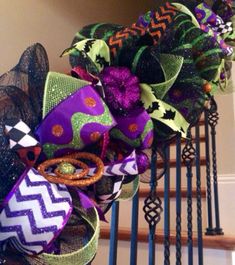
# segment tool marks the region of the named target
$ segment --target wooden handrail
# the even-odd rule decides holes
[[[203,244],[204,248],[218,249],[229,250],[235,250],[235,235],[233,236],[228,236],[225,235],[221,236],[203,236]],[[131,233],[129,229],[125,228],[119,228],[118,235],[118,239],[124,241],[130,241],[130,237]],[[148,229],[141,228],[141,230],[139,227],[138,234],[138,241],[141,242],[148,242]],[[163,230],[157,230],[156,235],[156,243],[161,244],[163,244],[164,240],[164,234]],[[110,232],[109,228],[104,227],[106,228],[101,228],[100,237],[102,239],[109,239],[110,233]],[[170,241],[171,245],[175,245],[176,241],[176,235],[174,231],[172,231],[170,235]],[[182,236],[181,241],[182,245],[187,245],[187,234],[186,232],[182,232]],[[197,239],[196,232],[193,236],[193,245],[197,247]]]
[[[145,188],[140,188],[139,193],[139,197],[142,198],[146,198],[149,194],[149,189]],[[157,195],[162,198],[163,196],[164,198],[164,189],[159,187],[157,189]],[[186,198],[187,196],[187,190],[186,188],[182,188],[181,191],[181,196],[182,198]],[[170,190],[169,196],[172,198],[176,198],[176,190],[174,189],[170,189]],[[201,198],[206,198],[206,188],[201,188]],[[197,192],[196,188],[193,188],[192,195],[195,199],[197,196]]]

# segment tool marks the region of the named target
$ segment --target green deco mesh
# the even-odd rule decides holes
[[[161,54],[160,57],[160,64],[163,71],[164,75],[166,81],[161,83],[155,84],[151,84],[152,89],[155,95],[158,99],[162,99],[174,83],[177,78],[183,64],[183,57],[169,54]]]
[[[97,251],[98,244],[99,230],[99,219],[98,214],[95,208],[91,208],[86,212],[80,213],[83,219],[81,228],[82,231],[80,236],[76,233],[69,233],[64,236],[62,232],[60,243],[61,251],[60,255],[46,254],[42,254],[41,257],[44,262],[49,265],[72,265],[79,264],[84,265],[89,263],[94,257]],[[83,210],[80,208],[81,212]]]
[[[139,176],[137,176],[134,181],[128,182],[130,183],[125,184],[122,186],[122,190],[120,196],[118,197],[118,201],[120,201],[131,200],[135,195],[138,190],[139,186]]]
[[[54,72],[49,72],[46,79],[44,95],[43,102],[43,118],[45,117],[48,112],[49,112],[57,105],[67,97],[69,96],[78,89],[85,86],[89,84],[89,82],[71,77],[67,75]]]

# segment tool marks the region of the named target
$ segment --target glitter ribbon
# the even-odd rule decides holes
[[[104,133],[110,130],[116,123],[108,108],[99,95],[95,91],[92,86],[88,85],[76,91],[51,110],[44,119],[37,129],[35,133],[43,147],[43,150],[47,156],[47,157],[60,156],[69,149],[70,150],[79,150],[88,145],[94,143],[100,139]]]
[[[29,169],[23,173],[21,177],[3,202],[3,208],[0,215],[0,245],[3,249],[7,242],[14,246],[18,251],[29,254],[37,254],[47,250],[52,242],[56,239],[66,224],[72,211],[72,199],[65,185],[59,185],[50,183],[34,169]]]

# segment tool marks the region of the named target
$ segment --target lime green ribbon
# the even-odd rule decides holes
[[[158,60],[163,72],[165,78],[165,82],[154,84],[139,84],[142,89],[142,99],[147,109],[153,102],[153,100],[162,99],[166,94],[172,86],[176,80],[181,70],[184,60],[183,56],[179,56],[170,54],[160,54],[159,58],[155,58]],[[85,52],[92,62],[95,63],[99,71],[103,70],[101,69],[97,63],[97,55],[103,57],[110,64],[110,55],[109,48],[106,43],[102,40],[87,39],[78,42],[70,48],[65,50],[61,55],[71,54],[76,55],[76,51]],[[182,136],[186,136],[185,132],[187,131],[188,124],[180,113],[173,108],[169,105],[159,100],[162,107],[162,111],[154,111],[150,116],[155,119],[157,119],[161,122],[168,126],[174,131],[178,131],[182,133]],[[164,109],[167,107],[169,110],[170,108],[176,112],[176,120],[167,120],[161,117],[164,113]]]
[[[71,76],[55,72],[49,72],[47,76],[47,77],[44,90],[43,107],[43,118],[56,106],[63,100],[72,94],[80,88],[90,84],[89,82],[75,78],[71,77]]]
[[[189,124],[185,119],[180,113],[180,112],[170,105],[156,98],[156,97],[152,91],[152,89],[149,85],[145,84],[141,84],[141,99],[144,105],[145,110],[146,109],[151,109],[154,105],[158,107],[156,108],[149,113],[150,117],[159,121],[163,123],[172,129],[173,131],[181,133],[182,137],[186,138],[187,137],[186,133],[189,126]]]
[[[105,41],[104,41],[100,39],[86,39],[76,43],[71,47],[67,49],[63,52],[61,56],[70,55],[76,55],[77,52],[81,52],[87,56],[95,65],[99,72],[102,71],[105,66],[110,64],[110,55],[109,48]]]
[[[137,192],[139,188],[139,186],[140,180],[138,175],[134,180],[134,181],[131,182],[126,184],[123,184],[121,193],[118,198],[118,202],[119,201],[131,200],[134,197]]]
[[[182,56],[178,56],[169,54],[160,54],[159,62],[163,72],[165,79],[165,81],[161,83],[151,84],[148,85],[152,87],[152,90],[154,94],[158,99],[162,99],[166,94],[174,83],[178,76],[182,67],[184,59]],[[143,85],[145,84],[140,84]]]
[[[81,215],[85,222],[87,222],[91,227],[94,233],[93,234],[89,242],[80,249],[77,250],[67,254],[56,255],[52,254],[45,254],[45,253],[39,256],[49,265],[73,265],[77,264],[81,265],[85,265],[92,261],[97,251],[98,246],[98,242],[100,227],[99,218],[97,210],[95,208],[91,208],[87,214],[82,214],[82,212],[81,211]]]
[[[176,7],[179,11],[185,14],[190,16],[193,24],[197,27],[200,28],[200,25],[197,20],[193,13],[185,6],[179,3],[172,3],[172,5]]]

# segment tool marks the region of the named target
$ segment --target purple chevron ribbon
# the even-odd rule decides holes
[[[110,164],[105,166],[103,175],[108,176],[114,176],[133,175],[137,175],[138,173],[136,158],[136,154],[134,150],[131,154],[122,160],[117,162],[110,163]],[[95,174],[94,173],[96,169],[97,168],[91,168],[89,172],[89,175]]]
[[[3,208],[0,214],[0,246],[4,247],[8,243],[14,246],[18,251],[29,254],[38,254],[49,249],[53,242],[58,236],[66,224],[72,212],[72,199],[65,185],[61,185],[50,183],[33,168],[25,171],[20,178],[12,190],[5,199],[3,203]]]
[[[96,199],[99,203],[106,204],[110,203],[117,199],[120,195],[122,191],[123,181],[125,180],[125,176],[134,175],[138,175],[138,171],[135,150],[122,160],[111,163],[110,164],[105,166],[104,170],[103,177],[100,181],[95,184],[93,188],[94,188],[93,192]],[[95,168],[91,168],[89,172],[89,175],[95,174],[94,173],[96,169]],[[106,187],[107,184],[107,189]]]

